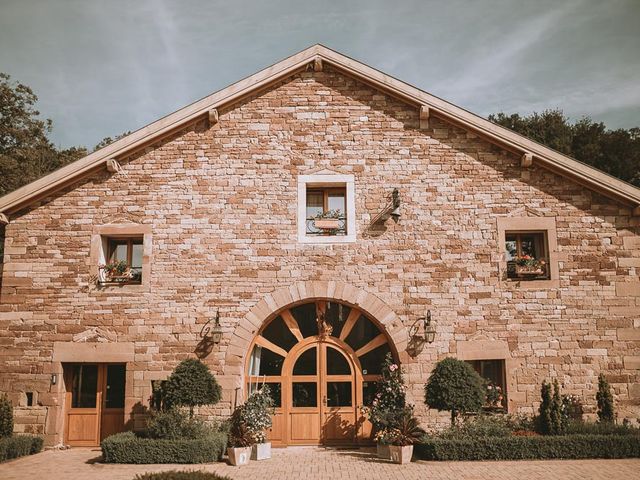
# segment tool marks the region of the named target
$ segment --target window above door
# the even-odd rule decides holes
[[[311,243],[326,244],[354,242],[356,237],[355,206],[355,188],[353,175],[324,174],[302,175],[298,177],[298,219],[297,226],[299,243]]]

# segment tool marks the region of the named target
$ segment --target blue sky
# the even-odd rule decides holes
[[[283,58],[318,42],[483,116],[500,111],[526,113],[559,107],[573,119],[588,115],[613,127],[640,127],[640,0],[537,0],[363,1],[129,0],[0,0],[0,70],[33,88],[40,99],[38,109],[55,123],[52,137],[59,146],[85,145],[91,147],[104,137],[136,129]]]

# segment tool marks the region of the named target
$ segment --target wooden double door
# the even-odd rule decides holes
[[[380,374],[380,367],[386,354],[391,352],[386,336],[374,322],[357,309],[329,301],[315,301],[283,311],[264,326],[254,340],[247,368],[248,392],[267,384],[277,405],[269,437],[275,446],[296,445],[354,445],[371,443],[371,426],[361,408],[371,403]]]
[[[125,414],[124,410],[126,367],[124,364],[105,364],[81,363],[81,364],[64,364],[64,378],[66,390],[66,400],[65,443],[72,446],[94,446],[99,445],[100,441],[110,435],[124,431],[125,427]]]

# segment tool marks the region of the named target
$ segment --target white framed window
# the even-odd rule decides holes
[[[298,217],[297,221],[298,239],[299,243],[331,244],[355,242],[356,236],[355,207],[355,183],[353,175],[347,175],[327,173],[303,175],[298,176]]]

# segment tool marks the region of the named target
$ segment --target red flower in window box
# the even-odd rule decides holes
[[[529,255],[523,255],[515,257],[515,270],[517,275],[534,275],[536,276],[544,274],[546,269],[546,261],[542,259],[537,259]]]

